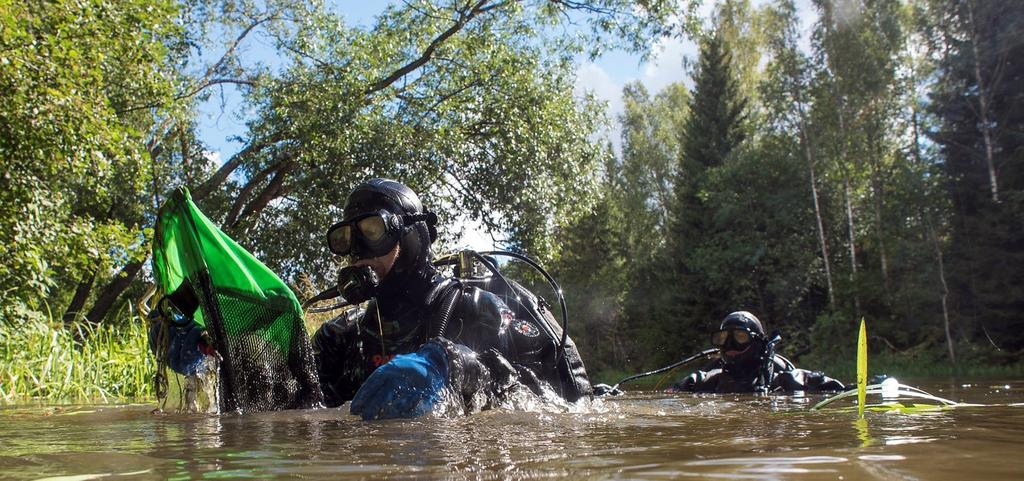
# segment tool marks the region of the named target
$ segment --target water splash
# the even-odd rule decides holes
[[[497,400],[491,398],[482,392],[477,392],[470,400],[463,400],[461,396],[449,387],[443,390],[441,397],[432,409],[431,414],[438,417],[456,417],[491,409],[552,414],[602,414],[608,412],[609,408],[601,398],[591,398],[585,397],[575,402],[568,402],[548,384],[541,381],[539,394],[518,383]]]
[[[205,355],[195,375],[181,375],[165,367],[165,374],[168,385],[165,396],[158,399],[159,410],[166,412],[193,414],[204,414],[215,415],[220,414],[219,361],[214,357]]]

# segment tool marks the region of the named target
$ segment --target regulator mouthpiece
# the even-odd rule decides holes
[[[348,266],[339,271],[338,290],[346,301],[351,304],[359,304],[366,301],[375,296],[380,284],[380,281],[377,275],[370,266]]]

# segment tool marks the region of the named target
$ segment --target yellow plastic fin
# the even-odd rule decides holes
[[[857,353],[857,371],[856,380],[857,384],[858,412],[860,418],[864,418],[864,410],[866,398],[867,375],[867,347],[866,324],[864,319],[862,318],[859,331]]]

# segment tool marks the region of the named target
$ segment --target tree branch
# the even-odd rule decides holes
[[[99,324],[113,305],[119,296],[135,278],[141,269],[145,260],[131,262],[122,268],[110,283],[101,291],[93,305],[85,317],[86,322],[93,324]]]
[[[172,100],[176,101],[192,97],[207,88],[215,85],[227,83],[252,86],[255,84],[251,80],[235,79],[214,79],[213,77],[217,72],[227,61],[247,36],[258,26],[269,21],[277,19],[278,15],[275,13],[262,18],[257,18],[240,33],[216,63],[210,66],[193,88],[189,89],[186,93],[179,94],[174,96]],[[146,105],[136,106],[117,111],[118,114],[158,107],[158,104],[148,104]]]
[[[224,221],[224,225],[228,227],[232,227],[237,224],[239,215],[246,204],[255,188],[273,173],[281,169],[285,163],[284,161],[279,161],[274,163],[252,176],[237,196],[231,208]]]
[[[198,201],[210,194],[224,182],[241,164],[247,158],[258,153],[264,149],[276,143],[284,138],[284,133],[278,132],[263,141],[252,143],[242,150],[233,156],[226,162],[208,179],[203,184],[196,188],[192,194],[193,200]]]
[[[235,225],[247,218],[256,216],[273,200],[287,193],[289,189],[283,186],[285,180],[290,172],[293,171],[297,164],[293,161],[286,161],[278,168],[276,173],[270,182],[253,202],[249,204],[236,221]]]
[[[277,13],[273,13],[261,18],[255,18],[252,23],[242,30],[229,47],[222,55],[217,62],[210,66],[198,83],[200,87],[192,89],[192,93],[181,98],[185,98],[194,95],[203,89],[217,83],[210,83],[212,78],[217,72],[228,60],[246,37],[257,27],[262,24],[279,18]]]
[[[364,95],[370,95],[388,87],[410,73],[418,69],[427,63],[438,48],[451,37],[463,29],[467,23],[480,14],[504,4],[504,2],[500,2],[490,5],[486,5],[488,0],[481,0],[466,11],[459,10],[457,19],[452,26],[433,39],[419,57],[399,68],[386,77],[374,83],[364,91]]]
[[[245,85],[251,87],[255,87],[256,83],[252,80],[246,79],[216,78],[214,79],[210,79],[186,93],[176,96],[173,100],[180,100],[191,97],[197,94],[201,91],[215,85],[226,84]]]

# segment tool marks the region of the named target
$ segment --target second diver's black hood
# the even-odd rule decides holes
[[[721,324],[719,330],[733,328],[747,329],[763,337],[765,333],[763,326],[759,319],[751,313],[747,311],[736,311],[725,317]]]
[[[751,377],[756,376],[765,355],[765,332],[762,324],[758,318],[748,311],[738,311],[729,314],[722,322],[719,329],[746,329],[753,335],[750,345],[746,351],[734,358],[725,357],[724,351],[733,345],[731,338],[723,348],[723,354],[721,358],[725,371],[736,377]]]

